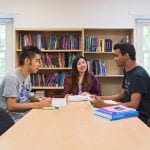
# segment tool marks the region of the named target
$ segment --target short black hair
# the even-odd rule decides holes
[[[135,49],[133,45],[128,43],[119,43],[115,44],[113,48],[114,50],[119,49],[120,49],[121,54],[123,55],[127,53],[128,53],[130,58],[132,59],[130,60],[136,60],[136,53]]]
[[[23,48],[21,52],[20,51],[19,61],[19,65],[22,65],[20,66],[24,65],[24,62],[25,58],[29,58],[30,59],[34,58],[36,54],[39,54],[40,56],[41,52],[38,47],[34,46],[26,46],[24,47]]]

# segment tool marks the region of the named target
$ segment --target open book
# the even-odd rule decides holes
[[[87,95],[88,96],[78,95],[70,95],[70,97],[69,95],[67,99],[72,102],[85,101],[91,100],[89,99],[91,98]]]

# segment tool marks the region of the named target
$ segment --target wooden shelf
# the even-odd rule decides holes
[[[41,70],[71,70],[71,68],[38,68]]]
[[[104,76],[100,75],[95,75],[96,77],[105,78],[112,78],[116,77],[116,78],[120,77],[121,78],[125,76],[123,75],[102,75]]]
[[[36,86],[32,86],[32,89],[35,90],[62,90],[64,88],[62,87],[46,87]]]
[[[123,78],[122,71],[116,64],[113,59],[114,59],[114,53],[113,48],[114,44],[118,43],[123,38],[128,36],[132,43],[133,43],[133,36],[134,30],[131,28],[77,28],[19,28],[15,29],[15,52],[16,68],[18,65],[18,60],[19,52],[20,52],[23,45],[22,40],[24,37],[24,35],[33,37],[38,34],[45,37],[44,38],[44,47],[41,46],[41,52],[44,59],[47,55],[49,59],[53,58],[49,56],[58,55],[62,54],[63,56],[67,55],[68,60],[66,64],[68,65],[56,65],[59,66],[63,66],[62,68],[46,68],[45,65],[46,61],[41,63],[43,65],[40,69],[39,75],[43,75],[45,79],[45,84],[47,81],[49,76],[52,72],[52,75],[58,72],[61,73],[65,73],[66,76],[72,69],[70,66],[70,61],[68,58],[73,58],[78,54],[82,55],[87,59],[85,60],[91,61],[100,60],[105,62],[106,70],[106,75],[95,75],[100,82],[102,91],[102,95],[108,95],[115,94],[119,92],[121,87],[121,83]],[[66,35],[70,34],[74,35],[74,33],[78,35],[77,40],[79,45],[71,46],[67,42],[64,44],[68,44],[66,48],[63,44],[63,46],[58,47],[55,45],[56,47],[50,46],[49,39],[52,35],[56,36],[58,39],[57,40],[58,43],[60,39],[58,37],[60,35],[62,36]],[[99,50],[99,51],[95,52],[96,51],[90,51],[91,49],[94,50],[95,46],[90,48],[86,45],[88,40],[87,39],[88,36],[93,37],[99,37],[99,42],[103,41],[106,42],[105,38],[106,39],[111,39],[112,43],[111,47],[106,51],[106,49],[103,49],[104,45],[102,42],[98,47],[95,48]],[[46,92],[55,91],[55,89],[58,94],[58,90],[63,90],[62,84],[61,87],[47,87],[35,86],[31,88],[34,90],[46,90]],[[70,46],[69,49],[68,50],[68,45]],[[100,52],[101,49],[104,52]],[[50,64],[46,65],[50,67]],[[67,37],[66,36],[63,38],[65,39]],[[54,50],[49,50],[51,49],[56,49]],[[76,44],[76,41],[73,43]],[[63,58],[63,60],[66,60],[66,59]],[[67,66],[66,69],[64,66]],[[100,47],[103,46],[102,48]]]
[[[48,32],[58,32],[56,31],[63,32],[71,32],[82,31],[85,29],[79,28],[16,28],[15,30],[20,32],[21,31],[28,32],[26,31],[33,32],[45,32],[43,31]]]
[[[41,52],[50,53],[61,53],[59,52],[65,53],[78,52],[84,52],[81,50],[41,50]],[[19,50],[16,50],[16,52],[21,52],[21,49],[17,49]]]
[[[114,52],[84,52],[84,54],[114,54]]]
[[[16,67],[18,67],[19,55],[24,45],[35,45],[36,42],[39,49],[41,49],[41,66],[37,75],[31,75],[31,80],[33,83],[33,85],[38,85],[32,87],[32,90],[36,91],[37,90],[46,90],[45,95],[52,95],[54,96],[60,94],[59,92],[62,92],[63,88],[63,84],[64,78],[70,72],[72,68],[70,67],[72,64],[73,58],[78,54],[83,55],[84,40],[83,36],[84,32],[84,29],[80,28],[19,28],[15,29],[15,55]],[[46,85],[48,81],[49,85],[52,85],[56,87],[50,87],[42,86],[42,87],[39,85]],[[52,68],[46,66],[57,66],[59,67],[54,67]],[[57,80],[56,82],[56,78],[58,78]],[[57,87],[58,84],[59,87]]]

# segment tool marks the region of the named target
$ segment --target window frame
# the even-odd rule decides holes
[[[6,51],[1,50],[1,52],[4,52],[5,54],[5,69],[6,67],[4,74],[4,75],[12,70],[14,67],[14,63],[13,59],[14,60],[13,45],[13,39],[14,41],[13,36],[13,18],[4,18],[0,16],[0,25],[5,25],[6,31]],[[2,80],[3,76],[3,75],[0,75],[0,81]]]
[[[141,19],[136,19],[136,43],[135,41],[136,45],[136,49],[137,51],[136,56],[138,64],[144,67],[144,53],[149,53],[149,51],[143,51],[143,27],[148,26],[150,26],[150,18],[141,18],[143,19],[139,18]]]

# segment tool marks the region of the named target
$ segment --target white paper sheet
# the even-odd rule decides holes
[[[66,98],[53,98],[52,101],[52,106],[57,107],[61,107],[66,106]]]

